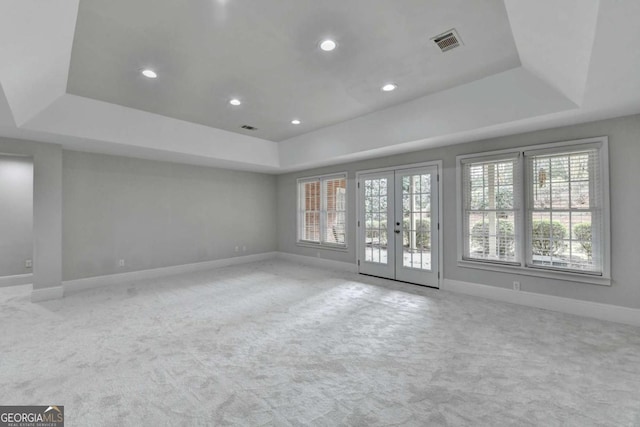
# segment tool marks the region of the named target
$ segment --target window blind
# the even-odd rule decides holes
[[[346,174],[298,179],[298,242],[313,243],[330,246],[346,246],[346,223],[347,219],[346,206]]]
[[[320,216],[321,206],[320,181],[312,181],[310,182],[302,182],[299,184],[300,188],[299,202],[300,208],[300,233],[299,240],[314,242],[320,242]]]
[[[520,264],[520,212],[521,188],[519,176],[519,152],[505,155],[486,158],[474,158],[462,162],[463,170],[463,218],[464,247],[463,259],[482,260],[500,263]]]
[[[323,181],[323,192],[325,199],[323,242],[334,244],[345,244],[346,238],[346,182],[345,178],[334,178],[332,179],[327,179]]]
[[[595,145],[584,147],[561,147],[555,150],[525,152],[527,172],[527,266],[541,268],[567,270],[601,275],[603,270],[603,250],[602,246],[603,230],[603,201],[601,159],[600,148]]]

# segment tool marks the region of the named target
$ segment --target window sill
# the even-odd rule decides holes
[[[342,252],[348,252],[348,247],[346,246],[329,245],[309,242],[299,241],[295,244],[300,247],[312,248]]]
[[[457,265],[464,268],[472,268],[497,272],[517,274],[552,279],[606,286],[611,286],[611,279],[604,277],[585,274],[548,270],[526,267],[507,265],[492,263],[485,263],[477,261],[462,260],[458,260]]]

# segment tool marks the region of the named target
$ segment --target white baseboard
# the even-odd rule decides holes
[[[336,271],[343,271],[353,273],[357,273],[358,271],[357,265],[343,262],[320,258],[305,256],[282,252],[277,252],[277,258],[280,259],[310,266],[330,269]]]
[[[640,309],[611,305],[548,295],[515,290],[467,282],[445,279],[443,283],[442,290],[491,299],[516,304],[555,311],[603,320],[627,324],[640,327]]]
[[[3,287],[22,285],[31,284],[33,283],[33,276],[30,272],[29,274],[25,274],[9,276],[0,277],[0,288]]]
[[[62,298],[64,291],[62,286],[55,286],[57,287],[52,287],[40,289],[36,289],[32,290],[31,297],[31,301],[35,303],[45,301],[57,299]]]
[[[64,294],[70,294],[76,292],[94,288],[156,278],[206,270],[235,265],[261,261],[276,258],[276,252],[268,252],[266,253],[256,254],[223,259],[190,264],[179,265],[146,270],[85,278],[66,281],[63,282]]]

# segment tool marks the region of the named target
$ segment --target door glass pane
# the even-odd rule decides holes
[[[388,183],[386,178],[376,178],[374,179],[365,179],[364,183],[365,231],[365,261],[374,263],[387,264],[388,260],[387,253],[387,243],[388,239],[387,226],[387,189]]]
[[[402,176],[402,208],[403,216],[402,220],[403,254],[403,267],[431,271],[431,173]]]

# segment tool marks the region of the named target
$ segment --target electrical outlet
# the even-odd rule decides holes
[[[242,252],[246,252],[246,246],[242,246]]]
[[[32,268],[33,266],[33,261],[30,259],[29,259],[25,261],[25,268]]]
[[[239,252],[239,246],[235,246],[235,252]]]
[[[118,264],[120,268],[121,267],[125,267],[125,261],[124,259],[120,259]]]
[[[519,281],[514,281],[513,284],[513,290],[518,291],[522,290],[521,289],[521,285]]]
[[[321,257],[321,253],[319,251],[316,253],[316,257],[319,258]]]

